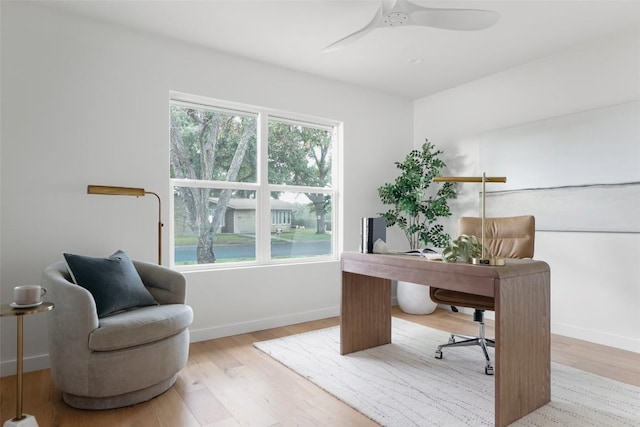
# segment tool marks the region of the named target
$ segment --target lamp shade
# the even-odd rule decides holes
[[[433,182],[479,182],[477,183],[484,182],[491,183],[505,183],[507,179],[506,177],[484,177],[484,178],[480,176],[476,177],[444,177],[438,176],[433,178]]]
[[[125,187],[108,186],[94,185],[88,185],[87,192],[89,194],[116,195],[141,196],[145,196],[145,191],[143,188]]]

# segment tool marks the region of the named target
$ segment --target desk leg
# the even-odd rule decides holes
[[[505,426],[546,404],[550,401],[550,273],[545,272],[501,280],[496,287],[496,360],[495,393],[496,426]]]
[[[391,342],[391,280],[376,278],[342,271],[341,333],[341,343],[340,354],[346,354],[389,343]]]

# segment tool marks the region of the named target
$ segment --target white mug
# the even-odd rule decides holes
[[[18,305],[24,305],[35,304],[41,301],[41,297],[46,294],[47,290],[38,285],[25,285],[14,287],[14,303]]]

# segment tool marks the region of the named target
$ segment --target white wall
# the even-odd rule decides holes
[[[155,198],[141,198],[88,196],[86,184],[134,186],[156,191],[167,202],[169,194],[168,103],[171,90],[344,121],[343,175],[344,250],[357,250],[359,218],[381,212],[376,189],[397,174],[392,163],[412,148],[412,101],[351,86],[49,10],[35,5],[1,2],[2,80],[1,235],[1,301],[8,304],[15,284],[39,283],[43,267],[61,258],[62,251],[105,256],[120,248],[136,259],[155,261]],[[204,339],[339,314],[340,266],[337,262],[188,273],[188,303],[194,308],[193,339]],[[25,318],[25,370],[47,367],[46,316],[38,315]],[[10,374],[15,358],[15,319],[1,319],[3,374]],[[163,220],[168,225],[168,203],[164,203]],[[164,227],[164,242],[168,241],[170,230]],[[162,258],[169,260],[167,244]]]
[[[622,30],[605,38],[582,44],[562,53],[534,62],[437,94],[416,101],[414,107],[414,145],[419,145],[426,136],[445,152],[450,175],[479,175],[480,133],[640,99],[640,26]],[[551,268],[552,308],[552,332],[594,342],[640,352],[640,264],[638,260],[640,234],[538,232],[536,238],[536,258],[547,261]],[[477,214],[477,196],[479,189],[462,185],[460,199],[451,204],[457,216]],[[447,229],[455,234],[454,220],[447,222]],[[606,141],[602,141],[602,155],[606,157]],[[501,175],[487,170],[488,175]],[[602,167],[612,167],[602,161]]]

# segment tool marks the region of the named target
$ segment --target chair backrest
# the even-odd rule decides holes
[[[514,217],[492,218],[485,218],[485,244],[487,252],[494,256],[505,258],[533,258],[534,254],[535,228],[535,218],[532,216],[518,216]],[[480,239],[482,233],[481,218],[471,217],[460,217],[458,224],[458,228],[459,234],[475,235]]]

